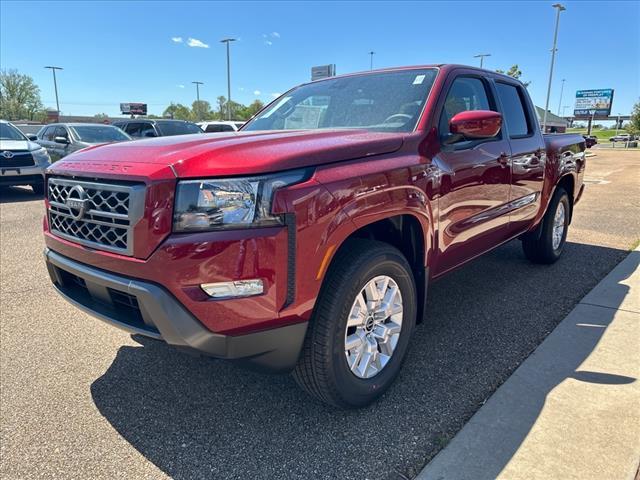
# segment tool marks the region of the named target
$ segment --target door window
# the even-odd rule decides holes
[[[478,78],[472,77],[458,77],[454,81],[450,88],[446,98],[440,118],[439,125],[439,130],[441,138],[445,138],[451,134],[449,126],[450,120],[457,114],[464,111],[477,110],[496,110],[491,108],[486,88],[484,82]]]
[[[125,132],[129,134],[132,137],[140,138],[140,131],[142,124],[140,123],[127,123],[125,127]]]
[[[66,129],[67,128],[65,128],[61,126],[57,126],[55,132],[54,137],[62,137],[67,139],[68,141],[69,137],[68,133]]]
[[[513,85],[498,82],[496,85],[497,93],[503,110],[504,118],[510,137],[513,138],[528,136],[532,132],[531,123],[526,115],[527,110],[523,102],[523,93],[520,88]]]
[[[149,123],[142,123],[140,127],[140,131],[139,136],[145,138],[154,137],[158,136],[157,135],[153,126],[153,124]]]

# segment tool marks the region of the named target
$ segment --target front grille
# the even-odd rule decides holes
[[[27,167],[34,166],[35,164],[32,153],[28,151],[14,151],[10,153],[14,155],[10,158],[5,158],[4,152],[0,152],[0,168],[5,169],[12,169],[18,167]]]
[[[144,197],[144,185],[126,185],[65,179],[54,177],[48,179],[49,222],[52,233],[63,238],[98,249],[129,255],[133,255],[134,240],[133,229],[142,216]]]

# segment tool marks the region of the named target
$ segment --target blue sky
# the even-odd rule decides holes
[[[369,51],[375,50],[374,67],[437,63],[477,64],[474,53],[491,53],[484,66],[493,69],[519,64],[535,104],[544,106],[555,15],[551,2],[363,2],[242,2],[228,3],[167,1],[159,2],[26,2],[0,1],[0,67],[31,75],[40,87],[46,107],[56,106],[51,73],[42,66],[54,64],[65,68],[57,77],[62,111],[66,114],[90,115],[100,112],[116,115],[120,102],[147,102],[151,113],[160,114],[171,101],[189,104],[195,99],[194,80],[202,81],[201,98],[214,104],[217,95],[226,95],[226,60],[224,46],[218,41],[227,35],[239,38],[232,46],[232,99],[246,104],[258,98],[267,103],[274,95],[309,79],[311,66],[335,62],[338,74],[369,69]],[[562,105],[570,105],[566,112],[572,111],[576,89],[614,88],[613,113],[628,113],[640,94],[640,2],[567,1],[561,17],[556,70],[549,109],[557,112],[561,78],[566,78]]]

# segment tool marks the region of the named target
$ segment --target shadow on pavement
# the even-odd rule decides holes
[[[13,203],[27,201],[42,200],[44,196],[34,193],[30,187],[0,187],[0,203]]]
[[[123,346],[107,371],[90,386],[97,409],[134,448],[173,478],[361,478],[387,479],[413,477],[431,459],[597,282],[627,255],[626,251],[569,242],[562,259],[553,266],[532,265],[523,258],[518,240],[503,246],[433,284],[429,292],[429,306],[425,321],[416,329],[408,357],[398,380],[382,399],[369,408],[356,411],[338,411],[315,402],[299,390],[290,376],[269,376],[248,371],[228,362],[188,356],[158,342],[141,339],[141,347]],[[555,378],[549,389],[567,377],[603,383],[623,383],[632,379],[576,370],[606,329],[591,328],[592,338],[575,358],[568,358],[562,377]],[[523,439],[536,418],[535,414],[528,416],[518,435]],[[530,398],[541,407],[545,398]]]
[[[614,385],[623,385],[635,382],[636,378],[604,372],[583,371],[579,369],[596,347],[618,312],[615,307],[620,306],[629,293],[629,287],[622,283],[637,269],[640,262],[640,251],[630,252],[631,260],[615,274],[616,288],[607,288],[607,307],[594,306],[584,303],[578,306],[572,314],[536,352],[536,358],[522,366],[514,375],[508,387],[490,400],[490,404],[474,418],[450,450],[444,451],[427,469],[421,479],[441,479],[452,478],[461,479],[488,480],[510,474],[503,472],[528,436],[544,407],[548,396],[557,386],[568,379],[601,385],[606,389]],[[564,427],[558,424],[557,431],[548,435],[551,442]],[[592,402],[590,398],[583,398],[583,402]],[[538,472],[532,473],[532,477],[541,476]],[[576,403],[575,408],[580,412],[580,404]],[[566,390],[562,399],[567,402]],[[464,458],[460,456],[461,451],[465,453]],[[557,458],[550,461],[558,462]]]

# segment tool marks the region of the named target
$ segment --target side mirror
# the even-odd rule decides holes
[[[68,145],[70,142],[67,137],[57,136],[54,139],[55,144],[56,143]]]
[[[497,136],[501,129],[502,123],[502,115],[497,112],[485,110],[474,110],[470,111],[464,111],[457,114],[450,120],[449,124],[451,133],[461,135],[466,139],[482,139],[491,138]]]
[[[37,135],[33,134],[28,134],[27,136],[28,140],[33,141],[37,141],[38,139]]]

